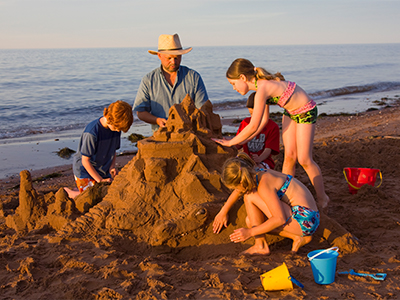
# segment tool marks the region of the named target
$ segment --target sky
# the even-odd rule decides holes
[[[160,34],[179,34],[183,47],[198,46],[269,45],[353,44],[386,43],[400,43],[400,0],[234,0],[54,0],[0,0],[0,49],[69,48],[147,47],[153,50],[157,49],[158,38]]]

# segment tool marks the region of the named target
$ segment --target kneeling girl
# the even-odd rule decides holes
[[[270,254],[269,248],[265,235],[266,233],[279,235],[293,240],[292,251],[297,252],[300,247],[310,242],[313,234],[318,228],[320,217],[316,203],[310,191],[299,181],[291,176],[272,170],[257,169],[253,160],[247,155],[243,153],[234,158],[228,159],[223,166],[222,179],[226,186],[234,190],[215,218],[213,225],[214,232],[219,233],[223,226],[227,227],[229,210],[242,194],[244,197],[244,201],[247,213],[246,223],[248,227],[236,229],[230,236],[231,241],[236,243],[244,241],[251,237],[255,237],[255,245],[243,252],[246,254]]]

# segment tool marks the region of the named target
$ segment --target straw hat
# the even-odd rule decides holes
[[[178,34],[170,35],[164,34],[159,36],[158,45],[158,51],[148,50],[149,54],[157,55],[158,53],[163,54],[180,55],[185,54],[191,51],[193,47],[185,48],[187,49],[182,49],[182,47]]]

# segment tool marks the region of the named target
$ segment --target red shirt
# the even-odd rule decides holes
[[[261,132],[254,138],[250,141],[245,144],[241,145],[243,147],[243,151],[251,157],[251,154],[261,155],[265,148],[271,148],[271,155],[263,161],[268,164],[272,170],[275,168],[275,163],[271,156],[279,154],[280,148],[279,150],[280,138],[279,131],[279,127],[273,120],[269,119],[267,124]],[[250,117],[244,119],[241,123],[237,132],[237,134],[243,130],[250,122]]]

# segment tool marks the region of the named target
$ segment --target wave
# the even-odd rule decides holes
[[[400,82],[380,82],[376,83],[364,85],[354,86],[347,86],[339,88],[332,89],[314,92],[315,93],[309,93],[311,97],[316,100],[326,98],[354,94],[369,92],[380,92],[389,91],[393,90],[400,89]]]
[[[40,127],[32,127],[30,126],[26,127],[26,126],[14,129],[3,131],[0,132],[0,140],[4,139],[8,139],[17,138],[35,135],[40,134],[52,133],[56,132],[60,132],[82,128],[82,125],[77,125],[73,124],[75,125],[58,126]]]
[[[20,138],[29,136],[46,134],[60,132],[58,133],[77,130],[82,132],[87,124],[87,122],[85,123],[81,121],[80,123],[72,121],[73,122],[68,124],[62,125],[45,125],[41,126],[23,125],[16,128],[8,129],[4,130],[0,130],[0,140],[9,139]],[[135,117],[133,126],[137,123],[142,122]],[[97,117],[92,117],[90,121],[95,119]]]
[[[325,90],[309,93],[310,97],[316,100],[324,100],[322,99],[349,95],[360,94],[368,92],[383,92],[387,91],[400,90],[400,82],[377,82],[377,83],[355,86],[347,86],[339,88]],[[236,99],[230,100],[223,102],[213,102],[213,106],[214,110],[218,111],[230,109],[242,108],[246,106],[247,98],[243,98],[241,99]]]

